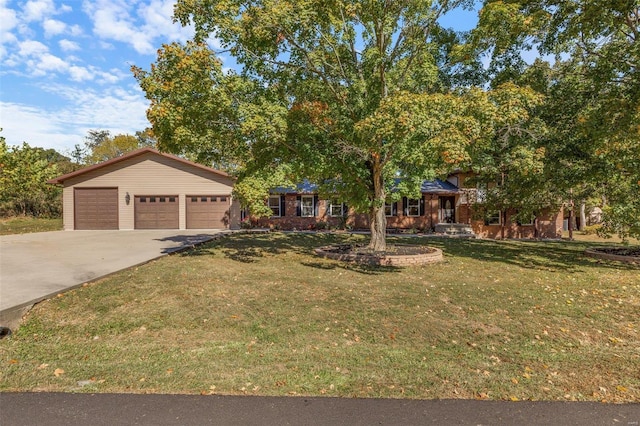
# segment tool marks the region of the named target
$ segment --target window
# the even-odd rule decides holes
[[[488,225],[500,225],[501,223],[501,215],[499,211],[494,211],[496,212],[489,212],[486,221],[487,226]]]
[[[278,195],[274,196],[270,196],[268,200],[268,204],[271,209],[273,213],[272,216],[275,217],[279,217],[282,215],[281,208],[280,197],[281,196]]]
[[[389,217],[397,215],[396,214],[396,208],[395,203],[391,202],[385,202],[384,208],[385,214],[385,216]]]
[[[344,206],[343,204],[338,202],[338,200],[334,199],[330,201],[329,212],[329,213],[331,217],[342,217],[344,214]]]
[[[227,200],[227,198],[223,196],[221,197],[219,197],[219,201],[222,202],[226,202]]]
[[[407,216],[420,216],[420,200],[418,199],[408,199],[407,202]]]
[[[169,197],[169,201],[170,203],[174,203],[176,200],[176,198],[174,197]]]
[[[314,215],[314,196],[302,196],[301,199],[301,216],[304,217],[313,217]]]

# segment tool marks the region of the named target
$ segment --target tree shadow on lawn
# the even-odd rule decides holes
[[[594,243],[563,240],[512,240],[456,239],[434,238],[425,243],[442,249],[445,256],[464,257],[482,261],[504,263],[532,269],[544,269],[552,271],[581,272],[588,268],[601,267],[622,270],[628,270],[639,269],[635,266],[616,262],[604,261],[587,257],[584,252],[588,247],[593,247]]]
[[[275,232],[263,234],[236,234],[214,241],[208,242],[181,253],[182,256],[195,256],[210,255],[216,250],[220,250],[227,258],[245,263],[252,263],[268,255],[279,255],[287,252],[305,255],[314,255],[313,250],[318,247],[339,243],[362,242],[362,237],[345,234],[315,233],[282,233]]]
[[[388,273],[396,273],[401,272],[402,268],[393,266],[378,266],[346,262],[334,260],[335,261],[330,260],[326,262],[301,262],[301,265],[318,269],[327,270],[334,270],[339,268],[341,269],[355,272],[368,275],[380,275]]]
[[[401,238],[389,236],[387,241],[391,244],[413,244],[436,247],[442,249],[446,259],[450,257],[458,257],[490,262],[498,262],[526,268],[576,272],[595,267],[628,270],[640,269],[638,266],[589,258],[584,255],[584,250],[595,245],[607,245],[607,243],[598,243],[562,240],[500,240],[405,237]],[[181,253],[182,256],[197,256],[210,255],[219,250],[227,258],[244,263],[253,263],[265,257],[289,253],[314,256],[313,250],[319,247],[334,244],[363,243],[367,241],[368,235],[321,233],[288,233],[274,232],[265,234],[233,234],[217,240],[202,244]],[[303,265],[320,269],[329,269],[342,268],[368,274],[382,274],[386,272],[398,272],[403,268],[352,264],[335,261],[303,261]]]

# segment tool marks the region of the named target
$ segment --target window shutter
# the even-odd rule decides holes
[[[348,207],[346,203],[343,203],[342,206],[343,211],[341,212],[343,213],[342,215],[343,217],[347,217],[348,215]]]
[[[392,205],[392,216],[398,216],[398,204],[397,202],[393,202]]]
[[[280,216],[285,216],[286,214],[286,204],[285,195],[280,195]]]
[[[403,214],[404,216],[408,216],[408,201],[407,197],[403,197]]]
[[[316,196],[314,196],[314,216],[317,217],[319,213],[319,198],[316,194]]]
[[[422,196],[421,200],[420,198],[419,209],[419,214],[420,216],[424,216],[425,214],[425,203],[424,196]]]
[[[301,196],[297,196],[296,199],[296,216],[301,216]]]

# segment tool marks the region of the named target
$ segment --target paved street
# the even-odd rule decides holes
[[[41,393],[0,393],[0,417],[2,425],[23,426],[31,425],[54,426],[90,425],[95,426],[130,425],[152,426],[191,425],[430,425],[600,425],[638,426],[640,421],[640,404],[628,405],[558,402],[507,402],[464,400],[410,400],[331,398],[163,395],[84,394]]]

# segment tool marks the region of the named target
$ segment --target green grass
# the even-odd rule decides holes
[[[0,235],[20,234],[29,233],[55,231],[62,230],[62,218],[56,218],[52,219],[44,218],[38,218],[28,217],[18,217],[4,218],[0,219]]]
[[[560,241],[546,242],[423,239],[400,239],[404,243],[428,244],[445,250],[445,263],[404,269],[361,267],[313,257],[310,250],[322,244],[363,240],[358,236],[319,234],[274,234],[266,235],[238,235],[117,274],[36,306],[17,333],[0,341],[0,390],[163,393],[201,393],[406,398],[473,398],[503,400],[591,400],[617,402],[640,400],[640,267],[600,261],[584,257],[581,252],[593,243]]]

